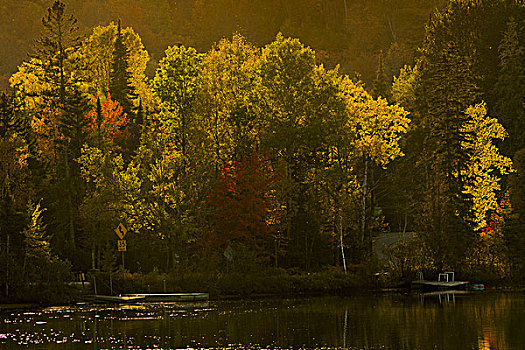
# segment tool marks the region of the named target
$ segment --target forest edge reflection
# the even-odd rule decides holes
[[[416,294],[383,293],[348,297],[314,297],[291,299],[272,299],[213,301],[204,309],[180,309],[174,304],[152,304],[112,306],[88,305],[1,312],[4,328],[0,333],[0,344],[11,349],[23,344],[42,346],[49,349],[60,342],[62,348],[122,347],[145,348],[157,347],[164,348],[219,348],[235,346],[269,348],[316,348],[320,347],[360,349],[521,349],[525,344],[525,334],[520,330],[525,321],[525,295],[521,293],[450,293],[424,295]]]

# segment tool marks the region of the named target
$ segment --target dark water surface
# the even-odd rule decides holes
[[[288,299],[275,299],[209,302],[196,309],[181,309],[181,304],[153,304],[110,306],[102,305],[89,305],[28,310],[1,310],[0,349],[28,348],[51,349],[150,348],[209,348],[232,347],[292,348],[341,347],[353,349],[525,349],[525,293],[483,293],[432,295],[373,294],[365,296]]]

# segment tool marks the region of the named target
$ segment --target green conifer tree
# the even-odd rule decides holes
[[[121,31],[121,23],[119,18],[118,22],[116,39],[114,44],[113,59],[112,67],[110,77],[110,84],[109,88],[112,99],[118,101],[123,108],[124,112],[132,119],[132,113],[134,105],[133,102],[137,97],[133,87],[130,82],[131,80],[131,76],[129,70],[129,64],[128,62],[129,52],[123,41],[123,37]]]
[[[22,110],[19,117],[25,129],[31,130],[30,121],[39,113],[50,119],[54,134],[51,140],[53,147],[53,156],[46,159],[54,171],[50,174],[44,174],[37,180],[43,191],[47,206],[53,213],[53,220],[48,222],[56,237],[55,242],[64,250],[59,253],[70,252],[74,257],[76,244],[78,205],[81,201],[82,191],[79,167],[73,160],[80,155],[80,149],[84,141],[83,129],[86,123],[84,116],[88,104],[83,92],[82,82],[77,78],[79,69],[76,58],[80,45],[77,22],[74,16],[66,13],[66,6],[63,2],[56,0],[42,19],[43,29],[40,39],[37,40],[30,64],[35,71],[43,72],[39,76],[44,98],[39,99],[39,105],[33,110]],[[32,134],[30,130],[24,138],[28,139]],[[24,102],[24,94],[22,90],[20,96]],[[26,142],[31,146],[31,139]]]
[[[42,267],[42,263],[46,263],[50,261],[52,255],[51,253],[49,239],[46,233],[46,226],[43,222],[43,217],[42,215],[45,209],[41,208],[40,203],[34,204],[30,202],[28,206],[29,222],[27,228],[23,231],[24,241],[26,247],[25,251],[24,270],[29,266],[33,268]]]
[[[129,131],[130,137],[127,146],[129,150],[135,150],[139,147],[141,136],[143,129],[144,111],[142,101],[142,99],[139,99],[139,103],[134,114],[134,118],[129,122]]]
[[[477,87],[472,74],[469,58],[461,55],[454,43],[449,43],[439,54],[435,63],[426,73],[423,77],[426,90],[425,102],[426,108],[426,127],[428,132],[427,141],[434,153],[437,169],[443,173],[451,183],[462,179],[453,175],[459,172],[460,168],[468,157],[468,152],[460,146],[465,137],[461,130],[468,118],[465,112],[468,106],[473,104],[478,94]],[[460,188],[461,184],[459,182],[454,188]]]
[[[5,137],[8,132],[13,126],[14,119],[14,115],[13,111],[12,104],[9,97],[3,91],[0,95],[0,138]]]
[[[97,148],[101,149],[102,137],[101,133],[101,129],[104,117],[103,118],[101,102],[99,97],[97,95],[96,108],[96,125],[97,129],[96,138],[96,144]]]
[[[519,280],[524,278],[525,266],[525,147],[515,153],[513,161],[516,171],[510,178],[510,196],[513,210],[509,216],[505,217],[505,222],[503,231],[504,239],[507,249],[507,253],[512,269],[512,273]]]
[[[87,125],[88,121],[85,115],[88,111],[89,107],[89,103],[84,95],[77,86],[73,86],[70,90],[69,94],[66,97],[65,103],[59,123],[61,134],[65,136],[66,143],[65,147],[69,149],[72,157],[74,158],[80,155],[80,149],[85,141],[85,137],[83,131],[84,127]]]
[[[29,201],[27,213],[29,217],[29,221],[26,228],[22,233],[24,240],[24,255],[22,273],[18,278],[27,283],[38,284],[37,288],[32,287],[31,290],[33,297],[37,296],[41,300],[45,302],[55,299],[62,300],[68,296],[62,295],[65,290],[63,282],[69,278],[70,270],[69,263],[62,261],[52,252],[50,243],[51,237],[47,232],[43,217],[45,209],[41,207],[40,203],[35,204]]]
[[[17,272],[18,267],[22,266],[23,257],[19,254],[23,245],[23,239],[20,234],[24,227],[24,219],[23,210],[27,199],[32,191],[28,173],[27,162],[28,155],[27,146],[22,137],[17,133],[18,125],[15,116],[14,104],[12,98],[3,92],[0,96],[0,248],[0,282],[2,286],[0,293],[7,297],[11,295],[10,287],[18,281]]]
[[[520,43],[519,39],[518,26],[513,17],[508,22],[504,36],[499,47],[500,69],[500,73],[494,91],[497,98],[495,108],[495,112],[509,134],[508,142],[502,144],[502,148],[503,152],[509,155],[513,155],[518,150],[525,147],[525,49]]]
[[[373,87],[371,93],[371,95],[375,98],[381,97],[390,100],[390,87],[391,85],[390,80],[387,76],[384,69],[384,61],[383,52],[381,49],[378,61],[378,67],[376,73],[376,77],[373,83]]]
[[[471,199],[466,196],[463,191],[465,180],[462,175],[465,171],[465,167],[471,155],[467,135],[463,127],[469,118],[466,113],[467,107],[473,104],[478,94],[470,63],[469,57],[461,55],[455,42],[446,42],[441,49],[426,57],[422,71],[421,83],[416,92],[419,106],[419,114],[423,118],[418,122],[424,136],[420,162],[424,164],[426,183],[422,197],[420,215],[417,228],[431,250],[438,268],[458,268],[469,246],[474,238],[473,218],[471,216]]]
[[[80,38],[77,34],[78,29],[76,17],[66,14],[65,9],[66,5],[60,1],[55,1],[51,7],[47,10],[47,15],[42,18],[42,22],[44,29],[40,38],[36,42],[34,49],[35,53],[30,56],[36,60],[31,61],[32,64],[40,66],[44,72],[44,79],[49,87],[45,92],[47,96],[52,98],[50,102],[61,105],[65,104],[67,90],[71,83],[69,80],[70,72],[74,67],[67,62],[71,58],[71,53],[78,49],[80,44]]]

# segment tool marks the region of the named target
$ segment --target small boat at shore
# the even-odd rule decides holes
[[[484,284],[479,284],[479,283],[477,284],[469,284],[466,288],[467,290],[472,291],[483,291],[485,288]]]

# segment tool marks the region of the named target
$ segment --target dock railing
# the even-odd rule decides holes
[[[438,278],[438,282],[453,282],[455,279],[455,273],[453,272],[446,272],[442,273],[439,273]]]
[[[451,282],[455,281],[455,273],[453,272],[445,272],[445,274],[449,277],[447,278],[449,282]]]

